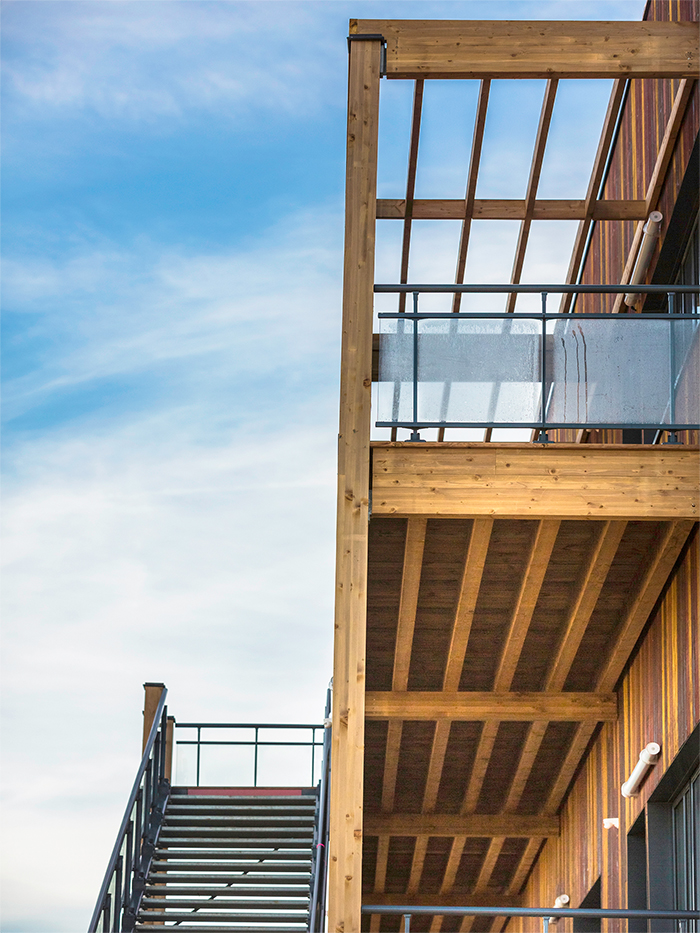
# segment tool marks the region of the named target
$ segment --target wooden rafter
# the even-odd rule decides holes
[[[405,284],[408,280],[408,275],[413,212],[419,142],[420,136],[424,81],[420,79],[415,81],[407,176],[406,197],[404,203],[404,225],[401,255],[400,282]],[[399,297],[399,312],[405,312],[406,295],[402,293]],[[377,216],[380,217],[378,208]]]
[[[689,77],[680,82],[659,149],[654,167],[645,195],[645,212],[647,216],[656,207],[676,141],[695,82]],[[643,225],[642,221],[637,225],[633,240],[620,280],[620,284],[626,284],[630,281],[643,235]],[[617,295],[613,307],[613,312],[619,312],[622,306],[624,295]]]
[[[532,548],[497,670],[494,685],[494,691],[504,691],[509,689],[532,616],[559,528],[560,521],[541,521]],[[477,806],[486,773],[498,732],[498,723],[485,721],[482,730],[461,809],[461,813],[472,813]]]
[[[533,837],[529,839],[522,857],[510,883],[507,894],[516,895],[520,893],[544,840],[544,837]]]
[[[560,643],[545,684],[545,690],[549,693],[562,690],[569,672],[626,528],[626,522],[606,522],[602,526],[589,563],[581,577],[577,594],[568,617]],[[514,777],[503,809],[507,812],[517,808],[547,728],[548,720],[534,721],[529,728]]]
[[[613,85],[596,153],[584,203],[584,214],[579,223],[566,278],[566,284],[574,284],[577,280],[591,225],[595,219],[604,219],[594,216],[597,205],[615,203],[596,200],[598,199],[610,148],[613,142],[618,117],[625,95],[627,83],[624,79],[617,79]],[[563,295],[560,304],[559,313],[568,313],[573,295]],[[642,209],[647,210],[645,204]]]
[[[427,835],[419,835],[416,839],[407,889],[407,894],[413,896],[418,892],[423,871],[429,838]]]
[[[350,34],[382,34],[387,42],[387,78],[621,78],[668,78],[694,76],[699,70],[700,59],[696,24],[689,22],[600,22],[590,21],[568,22],[409,20],[350,20]]]
[[[486,890],[497,861],[506,839],[506,836],[496,836],[491,839],[480,869],[475,886],[475,892],[481,893]]]
[[[536,199],[530,210],[532,220],[565,220],[574,221],[589,218],[595,220],[637,220],[647,218],[646,203],[643,199],[629,200],[593,200],[590,204],[584,199]],[[470,220],[525,220],[528,212],[526,199],[474,199],[471,205]],[[465,201],[461,199],[414,199],[410,209],[410,215],[412,220],[464,220]],[[406,199],[377,199],[377,219],[403,220],[409,215]],[[464,279],[457,277],[458,282]]]
[[[617,715],[615,694],[611,693],[544,692],[466,691],[445,692],[433,691],[379,691],[366,693],[366,716],[367,720],[456,721],[532,721],[543,718],[553,721],[614,721]],[[507,648],[510,655],[519,654],[519,645]]]
[[[434,836],[453,837],[457,835],[464,835],[470,837],[484,837],[505,836],[509,837],[554,836],[559,835],[559,818],[552,814],[545,814],[530,816],[515,814],[469,814],[465,815],[445,814],[399,813],[369,813],[365,815],[367,835],[412,836]]]
[[[511,283],[516,284],[520,282],[534,210],[535,201],[543,164],[546,146],[558,85],[558,79],[550,78],[547,82],[536,137],[525,200],[525,215],[521,223],[511,275]],[[518,294],[513,293],[508,296],[506,307],[506,313],[514,313]]]
[[[364,899],[365,904],[390,905],[400,905],[407,904],[415,906],[463,906],[467,902],[472,906],[491,906],[516,907],[521,905],[521,899],[516,896],[506,894],[500,895],[494,892],[468,894],[460,889],[448,896],[443,892],[437,894],[421,892],[414,896],[409,896],[405,893],[386,892],[376,897],[373,893],[365,894]]]
[[[477,106],[465,197],[462,207],[463,215],[456,271],[455,282],[462,283],[464,278],[469,241],[474,210],[475,198],[486,120],[490,87],[490,80],[486,79],[481,81]],[[460,308],[461,294],[455,294],[453,301],[453,311],[458,312]]]

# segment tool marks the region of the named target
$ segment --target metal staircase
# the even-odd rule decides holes
[[[87,933],[143,933],[171,928],[187,933],[234,933],[317,933],[325,929],[326,859],[329,819],[330,755],[330,689],[327,694],[324,724],[182,723],[181,729],[197,732],[195,740],[174,740],[175,719],[167,716],[165,685],[147,683],[147,700],[144,711],[147,733],[142,757]],[[315,787],[262,787],[258,785],[259,751],[272,747],[308,747],[311,760],[311,781],[318,780],[316,747],[323,747],[320,779]],[[209,746],[250,746],[254,762],[251,786],[233,788],[201,784],[200,757]],[[170,787],[173,746],[189,747],[195,753],[194,786]],[[223,730],[231,734],[252,729],[253,740],[202,738],[202,731]],[[312,730],[310,742],[278,737],[286,730]],[[260,737],[265,732],[274,734],[270,741]],[[317,731],[323,734],[322,743],[316,740]]]
[[[272,796],[259,789],[254,797],[237,790],[236,796],[199,794],[196,789],[174,789],[169,799],[136,922],[135,931],[162,931],[164,924],[176,923],[178,931],[275,931],[291,933],[308,930],[311,874],[318,795],[316,789],[300,789],[295,796]]]

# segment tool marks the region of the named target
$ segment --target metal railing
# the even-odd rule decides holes
[[[324,718],[323,763],[318,796],[315,828],[309,916],[309,933],[321,933],[325,928],[327,882],[330,798],[331,744],[332,733],[330,717],[332,690],[328,687]]]
[[[166,753],[167,709],[165,702],[168,690],[163,688],[140,764],[88,929],[88,933],[116,933],[133,930],[164,812],[170,791],[170,784],[165,775]]]
[[[700,420],[677,418],[676,403],[679,386],[690,352],[686,346],[685,355],[676,348],[678,329],[684,321],[692,324],[693,353],[697,354],[696,326],[700,321],[700,314],[674,313],[678,296],[700,294],[700,287],[679,285],[634,285],[635,292],[666,295],[669,312],[662,314],[566,313],[547,313],[547,298],[550,293],[613,295],[628,292],[631,286],[573,285],[406,285],[375,285],[374,293],[407,293],[413,296],[413,312],[379,312],[378,319],[402,321],[404,333],[380,335],[380,382],[393,383],[392,418],[376,420],[376,427],[411,429],[411,440],[421,440],[419,430],[434,428],[523,428],[537,430],[541,441],[547,441],[547,431],[554,429],[631,429],[667,431],[674,443],[676,432],[699,429]],[[656,345],[656,336],[652,335],[653,350],[668,353],[662,365],[668,369],[668,385],[665,389],[663,418],[657,404],[658,421],[567,417],[560,420],[552,417],[552,410],[567,413],[566,390],[575,400],[576,415],[580,415],[579,394],[585,394],[585,414],[588,415],[589,381],[585,334],[581,330],[583,362],[580,366],[576,333],[576,377],[555,377],[550,357],[555,351],[553,336],[548,330],[549,322],[561,322],[559,338],[573,321],[591,327],[591,322],[600,321],[637,327],[660,321],[668,324],[667,351]],[[512,420],[491,418],[448,420],[446,416],[452,382],[448,373],[441,375],[439,351],[425,366],[431,373],[430,379],[421,379],[422,354],[421,337],[429,340],[448,335],[419,333],[419,324],[431,321],[450,321],[449,341],[443,342],[450,355],[449,364],[464,372],[462,361],[455,363],[454,354],[460,338],[455,339],[455,326],[462,322],[508,321],[502,333],[479,334],[481,340],[490,340],[492,349],[505,348],[504,337],[513,340],[512,326],[527,321],[540,322],[526,336],[531,344],[527,365],[532,369],[523,377],[533,388],[539,382],[539,404],[531,403],[532,414],[537,406],[539,417]],[[499,313],[483,312],[420,312],[419,297],[421,293],[500,294],[540,294],[542,309],[538,312]],[[420,417],[419,385],[429,381],[443,381],[439,418]],[[493,362],[483,366],[481,357],[476,365],[485,370],[492,364],[492,396],[488,408],[492,415],[501,383],[495,373],[509,365],[495,353]],[[384,380],[382,374],[383,362],[382,337],[393,342],[398,362],[387,365],[388,374]],[[399,417],[401,384],[411,385],[410,417]],[[644,375],[650,361],[641,359],[634,363]],[[645,377],[658,396],[659,387],[651,375]],[[474,334],[461,334],[462,345],[467,346]],[[612,364],[617,348],[612,340],[606,338],[610,346]],[[540,343],[537,362],[532,351],[535,339]],[[648,401],[641,392],[640,408],[649,407]],[[473,381],[489,382],[482,372]],[[621,379],[629,378],[630,373],[622,366]],[[564,365],[566,375],[566,347],[562,338]],[[538,362],[539,374],[535,375],[534,366]]]
[[[668,928],[669,933],[696,933],[700,919],[700,911],[603,909],[585,908],[587,909],[478,907],[404,906],[362,905],[362,914],[374,914],[397,915],[403,918],[403,933],[409,933],[412,917],[429,915],[452,916],[520,917],[541,918],[543,933],[549,933],[550,924],[564,918],[599,919],[612,919],[667,920],[671,922]]]
[[[317,758],[315,749],[324,747],[324,739],[317,739],[317,731],[323,733],[324,724],[231,723],[176,723],[175,725],[176,735],[181,730],[196,730],[196,737],[192,739],[175,738],[175,748],[196,747],[195,768],[195,786],[207,786],[201,784],[202,768],[202,749],[209,747],[249,747],[253,749],[252,782],[240,782],[240,786],[258,787],[259,766],[260,762],[259,749],[271,747],[310,747],[310,775],[309,786],[314,786]],[[260,737],[260,733],[268,730],[310,730],[311,738],[303,741],[287,740],[267,740]],[[252,737],[248,739],[218,739],[202,738],[202,730],[246,730],[252,733]]]

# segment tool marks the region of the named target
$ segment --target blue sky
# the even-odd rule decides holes
[[[643,0],[555,0],[551,2],[359,2],[217,2],[12,0],[3,4],[3,198],[4,510],[3,791],[5,852],[2,930],[11,933],[83,930],[90,914],[139,756],[142,682],[164,680],[170,689],[170,710],[180,719],[313,721],[319,718],[331,667],[335,476],[343,212],[347,20],[351,17],[569,19],[640,19]],[[542,82],[509,83],[493,90],[479,196],[522,197],[542,94]],[[476,87],[437,82],[427,86],[418,196],[462,197]],[[607,87],[563,82],[539,192],[543,197],[582,196],[607,98]],[[401,197],[405,179],[411,88],[401,82],[383,82],[379,195]],[[508,277],[517,227],[482,222],[475,230],[468,277],[493,281]],[[454,275],[455,225],[416,223],[412,276],[436,280]],[[563,276],[572,229],[535,226],[525,276],[555,279]],[[378,278],[396,279],[400,226],[386,222],[378,235]],[[35,871],[35,843],[39,837],[50,874]]]

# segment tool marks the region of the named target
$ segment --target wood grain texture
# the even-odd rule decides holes
[[[360,930],[362,854],[365,659],[369,498],[369,459],[372,328],[380,60],[379,42],[354,42],[350,51],[348,108],[345,241],[338,476],[332,754],[335,765],[331,778],[329,862],[329,930],[340,933]]]
[[[689,447],[621,447],[610,445],[558,445],[547,448],[529,445],[463,444],[393,444],[373,442],[373,515],[424,515],[466,517],[486,516],[520,518],[583,519],[681,519],[698,517],[698,448]]]
[[[367,719],[409,720],[506,721],[532,721],[542,719],[553,721],[612,721],[617,715],[615,694],[609,693],[546,693],[542,692],[524,693],[463,691],[450,693],[441,692],[409,691],[405,692],[367,692],[365,707]]]
[[[515,907],[520,906],[521,901],[519,897],[510,895],[500,895],[494,892],[485,893],[476,893],[462,892],[452,895],[421,892],[416,895],[410,896],[404,893],[385,893],[379,896],[369,893],[364,895],[364,903],[368,905],[389,906],[407,904],[418,906],[453,906],[458,907],[465,906],[468,900],[469,906],[492,906]]]
[[[350,34],[382,34],[387,42],[387,76],[397,78],[553,78],[683,77],[696,75],[700,61],[697,30],[690,23],[670,22],[562,22],[546,21],[350,20]]]
[[[506,836],[510,837],[555,836],[559,834],[559,821],[557,815],[546,815],[526,816],[515,814],[488,815],[482,814],[459,815],[455,814],[404,814],[395,812],[390,814],[367,813],[366,818],[366,831],[367,835],[412,836],[448,836],[463,835],[469,837],[483,837]]]
[[[415,220],[463,220],[467,210],[471,219],[482,220],[524,220],[528,213],[527,200],[509,199],[475,199],[471,201],[459,199],[417,199],[409,201],[405,199],[377,199],[377,218],[403,220],[409,217]],[[595,220],[642,220],[648,217],[645,200],[596,200],[589,208],[585,199],[536,199],[532,205],[530,212],[532,220],[584,220],[587,216]],[[463,269],[461,278],[457,277],[458,282],[463,280]]]
[[[427,523],[426,518],[411,518],[408,522],[405,546],[399,614],[394,660],[393,687],[394,691],[405,691],[407,688],[420,584]]]

